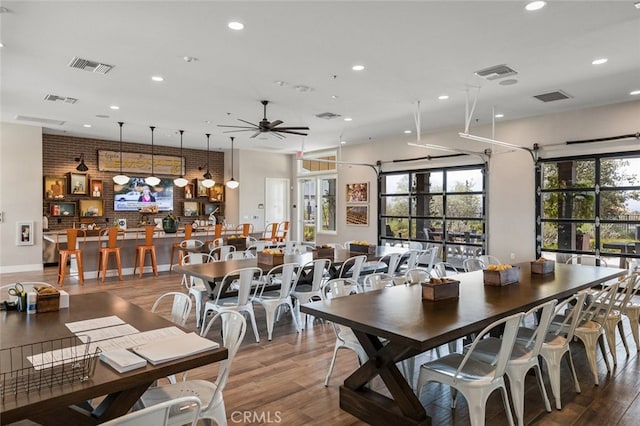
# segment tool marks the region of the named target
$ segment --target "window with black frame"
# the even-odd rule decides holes
[[[409,240],[439,246],[442,259],[460,267],[464,259],[484,253],[485,231],[485,166],[469,166],[382,173],[379,179],[379,226],[380,244],[406,244]]]
[[[640,257],[640,152],[593,155],[540,160],[536,177],[536,203],[537,229],[536,248],[538,255],[564,262],[573,255],[591,255],[599,258],[609,266],[626,267],[628,259]]]

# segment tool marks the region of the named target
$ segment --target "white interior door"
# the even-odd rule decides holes
[[[288,221],[290,220],[289,211],[289,179],[279,178],[265,178],[265,226],[270,223]]]

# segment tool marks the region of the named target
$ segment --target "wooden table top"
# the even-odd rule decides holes
[[[216,362],[227,358],[227,348],[221,348],[154,366],[148,363],[146,367],[121,374],[97,360],[94,375],[86,382],[63,386],[55,385],[50,389],[29,393],[27,397],[24,393],[6,396],[0,403],[1,411],[0,421],[4,424],[27,418],[42,419],[61,408],[112,393],[123,395],[130,389],[140,392],[155,380],[174,374]],[[15,311],[2,311],[2,337],[0,347],[4,349],[74,335],[66,328],[65,323],[113,315],[117,316],[141,331],[146,331],[176,325],[159,316],[106,292],[84,294],[70,296],[70,307],[59,311],[32,315]],[[78,424],[83,422],[83,416],[65,424]],[[107,409],[107,418],[118,414]],[[135,402],[135,398],[127,408],[123,405],[117,408],[127,410]],[[86,417],[87,423],[94,423],[99,420]],[[64,423],[63,419],[59,419],[58,423]]]
[[[500,287],[484,286],[482,271],[473,272],[455,275],[460,282],[460,298],[434,302],[421,299],[421,285],[391,287],[382,290],[359,294],[326,302],[314,302],[300,306],[302,312],[333,321],[366,333],[399,342],[408,347],[424,351],[479,330],[502,317],[526,310],[540,303],[556,298],[565,298],[580,290],[588,288],[626,273],[625,269],[556,264],[554,274],[534,275],[530,273],[530,263],[520,264],[520,282]]]

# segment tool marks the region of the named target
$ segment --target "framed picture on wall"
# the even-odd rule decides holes
[[[213,213],[214,214],[220,214],[220,209],[221,205],[218,203],[204,203],[203,208],[203,213],[205,216],[209,216]]]
[[[64,199],[67,193],[67,186],[66,177],[54,176],[44,176],[44,198],[48,200],[60,200]]]
[[[184,198],[187,199],[193,199],[194,197],[194,185],[192,184],[186,184],[184,188]]]
[[[69,172],[69,193],[76,195],[88,195],[87,188],[88,184],[87,179],[87,175],[82,173],[77,173]]]
[[[50,205],[50,215],[54,217],[59,217],[63,216],[70,217],[74,217],[76,214],[76,202],[51,202]]]
[[[184,204],[183,212],[183,216],[192,217],[197,216],[195,217],[200,216],[200,203],[196,201],[185,201]]]
[[[27,245],[34,245],[34,222],[18,222],[16,232],[16,244],[20,246]]]
[[[367,181],[362,183],[354,183],[346,185],[346,203],[368,203],[369,199],[368,193],[369,189],[369,185]]]
[[[368,205],[347,205],[346,208],[346,224],[354,226],[368,226]]]
[[[223,183],[216,183],[214,186],[208,189],[208,197],[209,201],[225,202],[224,201],[224,189],[225,187]]]
[[[207,197],[208,195],[208,188],[202,185],[203,180],[201,179],[196,179],[195,182],[197,193],[197,197]]]
[[[98,198],[102,197],[103,193],[103,181],[98,179],[91,179],[90,182],[90,188],[91,194],[89,194],[93,197]]]
[[[81,217],[99,217],[104,216],[104,204],[103,200],[87,199],[80,199],[79,202],[79,209]]]

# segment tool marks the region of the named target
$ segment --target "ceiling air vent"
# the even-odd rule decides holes
[[[323,112],[325,113],[316,114],[316,117],[323,119],[329,120],[340,117],[341,115],[329,112]]]
[[[75,104],[78,100],[79,99],[68,97],[63,97],[56,95],[49,94],[45,95],[44,100],[48,101],[57,102],[62,102],[68,104]]]
[[[114,66],[93,61],[77,57],[73,57],[68,66],[70,67],[84,70],[97,73],[104,74],[108,73]]]
[[[17,115],[15,120],[22,121],[26,121],[52,125],[60,125],[60,126],[65,124],[65,121],[56,120],[36,117],[31,117],[27,116]]]
[[[573,97],[564,92],[560,90],[555,90],[557,91],[554,91],[537,95],[534,95],[534,99],[535,98],[543,102],[549,102],[567,99],[571,98]]]
[[[509,76],[517,75],[519,72],[504,64],[494,66],[477,71],[474,73],[478,76],[484,78],[488,80],[494,80],[502,78]]]

